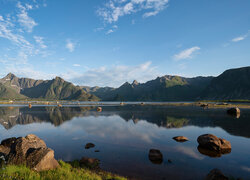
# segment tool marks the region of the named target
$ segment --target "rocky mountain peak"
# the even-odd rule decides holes
[[[15,74],[9,73],[2,79],[6,79],[4,80],[9,79],[11,80],[17,76],[13,75]]]
[[[60,77],[56,76],[54,80],[56,81],[63,82],[65,82],[63,81],[65,80]]]
[[[135,86],[139,84],[139,82],[135,80],[134,80],[132,84],[133,85]]]

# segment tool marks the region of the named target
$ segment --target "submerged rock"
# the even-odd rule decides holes
[[[224,139],[216,137],[215,135],[209,134],[205,134],[200,136],[199,136],[197,140],[199,144],[200,147],[211,150],[219,152],[224,152],[231,151],[231,143],[228,141]]]
[[[240,109],[237,107],[233,108],[231,108],[227,110],[227,113],[230,115],[236,116],[240,115]]]
[[[87,143],[85,146],[85,149],[89,149],[95,147],[95,144],[91,143]]]
[[[172,138],[174,139],[174,140],[178,142],[183,142],[188,141],[188,138],[183,136],[177,136]]]
[[[54,151],[46,146],[45,142],[36,136],[32,134],[30,134],[25,137],[14,138],[10,138],[2,141],[0,147],[0,154],[3,154],[7,164],[15,164],[13,165],[25,164],[29,167],[37,171],[41,171],[46,170],[53,169],[59,166],[58,162],[54,159]]]
[[[163,156],[160,150],[156,149],[150,149],[149,154],[148,156],[150,161],[155,164],[161,164],[163,161]]]
[[[212,169],[206,177],[205,180],[229,180],[229,178],[224,175],[219,169],[213,169],[213,171]]]
[[[97,169],[99,168],[100,160],[94,158],[82,157],[82,158],[79,162],[81,167],[85,167],[93,169]]]

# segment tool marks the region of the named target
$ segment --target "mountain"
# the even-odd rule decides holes
[[[36,80],[28,78],[19,78],[10,73],[0,80],[0,99],[35,99],[58,100],[69,100],[92,101],[102,100],[103,101],[183,101],[206,100],[250,100],[250,66],[240,68],[227,70],[217,77],[200,77],[189,78],[177,76],[166,75],[144,83],[140,83],[135,80],[132,83],[126,82],[118,88],[106,87],[101,87],[77,86],[58,77],[51,80]]]
[[[209,84],[213,77],[204,77],[186,78],[178,76],[173,76],[167,75],[165,76],[156,78],[156,79],[149,81],[145,83],[138,83],[136,80],[131,84],[127,82],[118,88],[114,89],[106,88],[106,91],[100,88],[93,91],[89,87],[89,92],[99,97],[103,100],[108,101],[188,101],[195,100],[200,94]]]
[[[7,94],[9,96],[5,99],[22,99],[33,98],[37,99],[56,100],[70,100],[91,101],[95,101],[99,99],[94,95],[88,93],[79,87],[75,86],[71,83],[66,81],[59,77],[54,78],[56,79],[48,80],[37,80],[26,78],[19,78],[17,77],[13,74],[9,73],[9,74],[0,80],[0,98],[2,97],[6,97]]]
[[[249,101],[250,97],[250,66],[248,67],[247,67],[232,69],[227,70],[217,77],[213,78],[213,79],[209,85],[204,91],[201,95],[200,99],[209,99],[213,100],[217,99],[224,100],[248,99]]]
[[[23,89],[29,88],[39,85],[41,83],[45,81],[41,80],[35,80],[28,78],[19,78],[14,75],[15,74],[10,73],[6,75],[8,76],[3,77],[5,78],[0,79],[0,83],[13,89],[17,91],[16,92],[20,93]]]

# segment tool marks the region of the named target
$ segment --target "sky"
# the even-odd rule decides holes
[[[0,77],[4,77],[7,73],[11,72],[20,77],[27,77],[37,79],[50,79],[59,76],[77,85],[100,86],[108,86],[117,87],[128,81],[136,80],[141,83],[154,79],[159,76],[168,75],[178,75],[187,77],[204,76],[217,76],[227,69],[241,67],[250,65],[250,0],[133,0],[4,0],[0,0]]]

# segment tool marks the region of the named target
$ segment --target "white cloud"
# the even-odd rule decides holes
[[[117,25],[113,25],[112,28],[107,31],[106,34],[109,34],[115,32],[118,28],[118,26]]]
[[[241,37],[237,37],[231,40],[234,42],[236,42],[244,40],[246,37],[247,36],[239,36]]]
[[[72,41],[71,43],[71,40],[67,40],[66,47],[69,51],[69,52],[73,52],[75,49],[75,45]]]
[[[237,42],[241,41],[245,39],[249,36],[250,30],[245,34],[237,37],[236,37],[231,40],[233,42]]]
[[[108,2],[101,8],[99,8],[97,12],[99,16],[101,16],[105,22],[109,23],[113,23],[118,21],[120,17],[127,15],[132,14],[139,12],[143,12],[143,17],[147,17],[157,15],[158,13],[166,8],[169,1],[170,0],[108,0]]]
[[[110,34],[114,32],[114,31],[115,30],[111,29],[107,31],[106,34]]]
[[[0,19],[0,38],[3,38],[8,40],[12,43],[10,45],[6,43],[7,48],[10,49],[7,54],[0,54],[0,58],[2,63],[7,67],[11,66],[11,65],[15,66],[26,65],[27,67],[29,58],[34,56],[36,55],[40,55],[44,56],[49,53],[42,51],[40,50],[46,47],[45,46],[43,42],[43,38],[38,36],[34,37],[35,41],[40,45],[36,46],[27,40],[26,35],[30,34],[26,32],[31,32],[34,26],[28,24],[30,23],[23,22],[26,20],[30,20],[34,22],[36,22],[32,19],[29,19],[27,12],[29,10],[33,9],[33,5],[26,4],[22,5],[19,1],[16,6],[18,7],[18,12],[16,13],[12,13],[8,15],[1,16]],[[24,32],[22,28],[24,28]]]
[[[17,76],[20,77],[24,77],[36,79],[41,79],[45,80],[54,78],[56,75],[51,73],[47,73],[37,70],[34,69],[33,66],[28,64],[24,65],[15,65],[11,64],[6,66],[4,72],[5,70],[5,74],[11,72]]]
[[[78,64],[73,64],[74,67],[80,67],[82,65]]]
[[[44,38],[39,36],[35,36],[33,37],[38,45],[43,49],[47,48],[47,47],[44,43]]]
[[[18,15],[17,13],[18,21],[23,28],[28,32],[32,32],[34,27],[38,25],[35,21],[35,20],[28,16],[28,12],[27,11],[32,9],[32,6],[27,4],[24,7],[19,1],[17,4],[18,9],[19,7],[20,12]]]
[[[141,82],[145,82],[152,79],[156,78],[158,76],[163,75],[158,72],[156,67],[153,67],[149,61],[142,64],[135,66],[130,66],[118,65],[107,68],[108,67],[102,67],[90,69],[83,73],[67,72],[68,73],[62,75],[64,78],[76,84],[82,85],[97,86],[95,85],[102,86],[108,86],[117,87],[124,83],[125,81],[131,82],[136,79],[137,81]]]
[[[178,60],[192,58],[193,53],[194,53],[199,50],[200,50],[200,47],[196,46],[193,47],[188,49],[186,49],[175,55],[174,56],[175,59]]]

